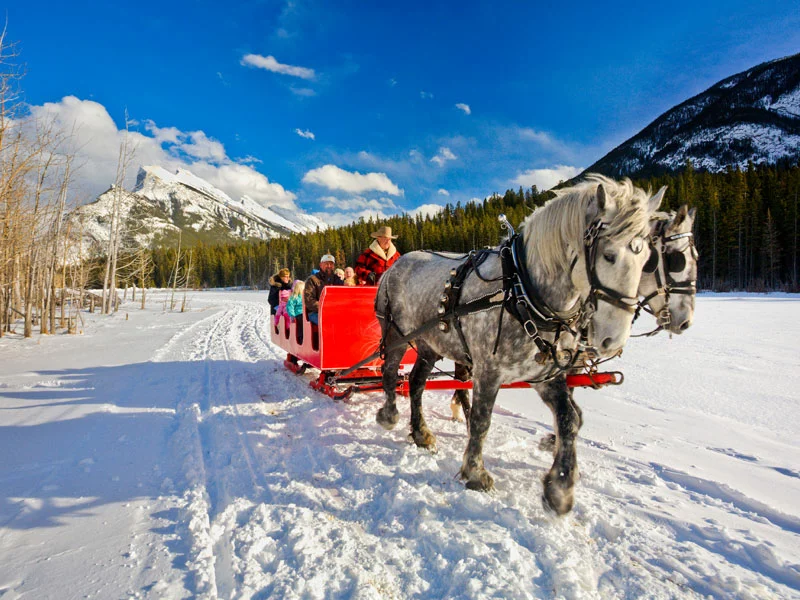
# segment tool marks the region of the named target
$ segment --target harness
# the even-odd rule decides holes
[[[512,234],[497,250],[472,251],[462,264],[451,270],[437,309],[440,331],[447,332],[452,327],[459,336],[468,365],[472,365],[472,358],[461,325],[461,316],[502,306],[505,310],[500,312],[493,354],[497,352],[501,335],[504,315],[506,311],[519,322],[525,332],[538,348],[535,359],[540,365],[552,361],[554,373],[548,374],[546,380],[571,367],[579,354],[569,350],[558,351],[558,343],[561,335],[567,331],[580,340],[579,345],[584,346],[589,321],[601,300],[633,313],[639,298],[625,296],[601,283],[595,268],[598,241],[601,231],[609,226],[598,219],[587,228],[584,234],[584,254],[590,290],[584,303],[577,303],[569,311],[555,311],[544,301],[531,280],[525,261],[525,251],[522,234],[516,233],[503,214],[499,216],[502,226]],[[459,304],[462,287],[467,277],[473,270],[482,281],[489,281],[480,274],[479,267],[489,254],[499,253],[503,272],[503,288],[465,304]],[[552,342],[542,336],[543,332],[555,334]],[[569,270],[574,269],[578,259],[576,255]]]
[[[658,223],[656,231],[650,237],[651,254],[643,269],[644,273],[654,273],[656,280],[656,290],[652,292],[640,300],[634,314],[633,323],[643,310],[654,316],[657,321],[657,327],[653,330],[644,334],[639,334],[631,337],[653,336],[671,323],[669,308],[669,302],[670,294],[685,295],[696,295],[696,280],[679,281],[674,279],[671,273],[681,273],[686,267],[686,257],[685,253],[688,249],[693,259],[697,260],[698,254],[694,242],[693,232],[680,233],[667,236],[665,231],[668,221],[662,221]],[[664,295],[665,305],[657,315],[648,304],[652,299],[660,295]],[[689,244],[682,250],[669,251],[668,244],[681,239],[687,239]]]
[[[632,313],[636,310],[638,298],[625,296],[601,283],[595,269],[597,243],[601,233],[608,225],[599,219],[589,225],[584,234],[584,254],[590,290],[585,300],[567,311],[556,311],[549,307],[535,288],[526,267],[522,234],[515,231],[503,214],[498,216],[502,225],[511,235],[498,249],[473,250],[465,256],[453,257],[435,253],[439,256],[464,262],[450,270],[450,276],[446,282],[437,308],[437,316],[408,334],[403,333],[392,317],[388,302],[385,313],[376,313],[377,317],[388,322],[400,336],[388,349],[386,345],[386,333],[389,327],[384,327],[378,351],[338,375],[344,376],[377,358],[384,358],[387,351],[407,344],[434,327],[445,333],[454,328],[463,347],[466,365],[472,366],[472,357],[461,326],[461,317],[501,307],[493,353],[497,353],[505,312],[509,313],[520,325],[539,350],[535,359],[540,365],[552,360],[552,366],[546,375],[535,383],[544,382],[561,374],[574,366],[581,350],[585,349],[588,326],[599,302],[606,302]],[[500,281],[500,279],[487,279],[480,272],[480,265],[492,254],[499,254],[503,271],[502,287],[466,303],[460,302],[463,286],[468,276],[473,272],[483,281]],[[579,339],[579,351],[558,350],[558,340],[565,331]],[[542,333],[554,333],[554,342],[545,339]],[[577,255],[569,268],[573,271],[578,259]]]

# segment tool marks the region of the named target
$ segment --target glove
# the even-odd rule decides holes
[[[367,276],[367,282],[371,285],[376,285],[377,278],[376,273],[372,272]]]

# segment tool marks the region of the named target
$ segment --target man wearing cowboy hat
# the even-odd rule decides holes
[[[368,249],[364,250],[357,260],[355,268],[357,278],[360,285],[376,285],[384,272],[399,259],[400,255],[391,240],[398,238],[392,234],[391,227],[382,226],[370,236],[375,239]]]

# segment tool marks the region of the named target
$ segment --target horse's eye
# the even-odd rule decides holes
[[[644,245],[642,238],[636,237],[631,240],[630,244],[630,248],[634,254],[638,254],[642,252]]]
[[[611,264],[615,264],[616,258],[615,254],[606,252],[608,253],[603,254],[604,259]]]

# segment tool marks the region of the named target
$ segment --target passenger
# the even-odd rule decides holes
[[[287,312],[290,318],[290,322],[294,322],[303,312],[303,295],[305,284],[303,280],[295,280],[292,289],[291,294],[287,303]]]
[[[341,268],[336,268],[335,271],[334,271],[337,276],[344,281],[345,277],[345,273],[343,269]]]
[[[359,257],[356,263],[355,271],[360,285],[377,285],[383,273],[399,259],[400,255],[392,241],[398,237],[392,235],[391,227],[383,226],[371,235],[375,240]]]
[[[306,312],[309,321],[318,325],[319,300],[323,289],[329,285],[335,285],[339,286],[343,285],[343,281],[334,273],[335,263],[334,255],[326,254],[321,257],[319,272],[308,278],[305,284],[303,299]]]
[[[276,312],[274,316],[274,323],[277,327],[282,316],[288,320],[287,303],[290,297],[291,293],[291,289],[282,289],[278,292],[279,298],[279,303]]]
[[[347,286],[357,286],[358,282],[356,278],[354,269],[348,266],[344,270],[344,284]]]
[[[290,292],[292,287],[291,281],[290,272],[287,268],[282,268],[274,275],[269,280],[270,287],[268,299],[268,302],[271,308],[270,312],[271,316],[276,314],[280,301],[280,292],[285,290]]]

